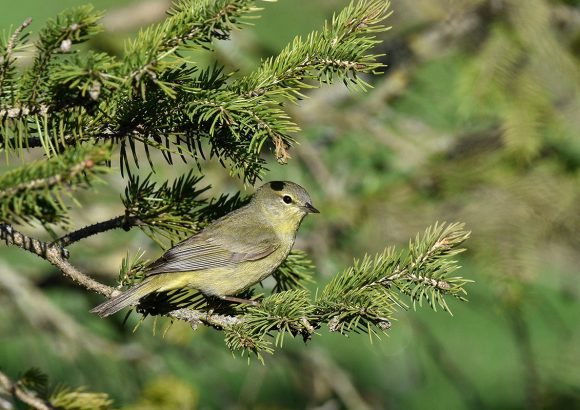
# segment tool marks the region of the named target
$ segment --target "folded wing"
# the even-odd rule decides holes
[[[157,260],[150,264],[147,269],[147,276],[161,273],[194,271],[229,266],[245,261],[257,260],[266,257],[279,248],[280,242],[273,230],[265,228],[256,229],[255,225],[247,223],[235,224],[236,229],[219,229],[221,224],[216,225],[178,244],[169,250]]]

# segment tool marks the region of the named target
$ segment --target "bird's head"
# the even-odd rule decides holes
[[[312,204],[312,201],[307,191],[299,185],[288,181],[272,181],[261,186],[254,195],[252,202],[258,204],[268,216],[274,219],[300,223],[305,216],[310,213],[320,213]]]

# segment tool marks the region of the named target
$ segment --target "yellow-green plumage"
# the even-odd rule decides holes
[[[197,234],[178,244],[169,250],[160,258],[148,266],[147,273],[148,277],[140,284],[105,302],[91,311],[104,317],[136,303],[143,297],[151,293],[187,287],[197,289],[206,295],[225,297],[240,293],[269,276],[285,259],[293,246],[297,231],[304,217],[309,213],[318,212],[311,204],[310,196],[302,187],[291,182],[273,181],[260,187],[247,205],[222,217]]]

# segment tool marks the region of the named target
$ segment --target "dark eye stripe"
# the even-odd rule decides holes
[[[284,196],[283,197],[283,201],[287,204],[293,203],[292,202],[292,198],[290,196],[286,195]]]

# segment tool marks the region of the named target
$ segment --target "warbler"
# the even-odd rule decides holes
[[[146,267],[144,281],[105,302],[90,311],[104,317],[114,314],[124,308],[138,303],[141,298],[154,292],[162,292],[182,288],[191,288],[199,290],[202,294],[238,303],[251,302],[234,296],[263,280],[274,272],[279,265],[285,260],[294,244],[297,232],[302,221],[308,213],[320,213],[312,204],[311,198],[305,189],[299,185],[289,181],[272,181],[259,187],[248,204],[218,219],[199,232],[168,250],[159,258]]]

